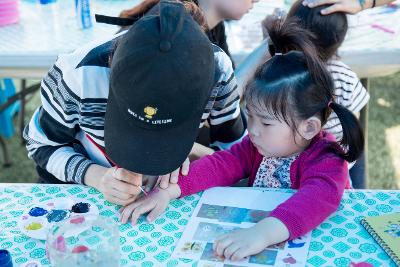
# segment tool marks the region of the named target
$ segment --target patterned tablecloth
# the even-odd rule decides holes
[[[358,222],[364,216],[372,216],[395,212],[400,212],[400,191],[376,191],[372,190],[356,191],[346,191],[338,211],[312,232],[312,241],[308,257],[307,266],[329,266],[348,267],[352,263],[368,262],[374,266],[395,266],[384,251],[374,241]],[[118,222],[118,207],[105,200],[102,194],[95,190],[87,187],[75,185],[2,184],[0,184],[0,248],[10,250],[16,267],[31,260],[39,261],[44,267],[50,264],[46,257],[45,242],[32,239],[22,234],[18,226],[18,221],[25,209],[30,205],[60,197],[71,197],[84,198],[97,204],[101,216],[109,217]],[[121,266],[196,266],[195,262],[173,259],[171,255],[201,195],[199,194],[172,201],[164,214],[152,223],[146,223],[142,217],[137,227],[129,224],[119,225],[120,237]],[[282,192],[290,192],[290,190],[282,190]]]

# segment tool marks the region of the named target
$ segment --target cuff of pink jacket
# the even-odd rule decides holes
[[[187,196],[192,194],[192,189],[190,183],[185,182],[185,177],[181,175],[179,175],[178,183],[177,183],[181,191],[181,195],[178,197],[182,197]]]

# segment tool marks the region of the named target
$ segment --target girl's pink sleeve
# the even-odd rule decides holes
[[[270,216],[277,218],[285,224],[289,231],[290,235],[289,240],[294,239],[303,235],[315,228],[336,211],[340,203],[348,177],[347,163],[336,155],[319,161],[312,161],[308,166],[304,166],[305,170],[300,179],[300,184],[299,189],[294,195],[271,212]]]
[[[191,195],[197,192],[205,190],[212,187],[223,186],[231,186],[240,180],[249,176],[252,168],[252,164],[254,156],[254,147],[247,135],[241,142],[232,146],[229,150],[219,151],[209,156],[204,157],[191,163],[189,170],[189,174],[185,176],[180,175],[179,178],[178,184],[181,190],[181,196]]]

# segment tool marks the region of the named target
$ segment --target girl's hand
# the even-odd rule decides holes
[[[171,200],[179,197],[181,193],[179,186],[176,184],[170,184],[167,189],[156,188],[147,195],[143,197],[137,201],[126,206],[120,209],[121,214],[120,217],[120,222],[124,224],[128,222],[129,218],[131,218],[132,224],[136,224],[139,217],[148,212],[147,219],[150,223],[152,221],[165,211]]]
[[[252,226],[254,227],[236,230],[231,233],[220,236],[214,243],[213,247],[216,255],[220,256],[232,261],[239,261],[244,258],[258,253],[268,246],[268,241],[267,237],[260,233],[256,228],[256,226]]]
[[[183,176],[186,176],[189,172],[189,167],[190,163],[189,158],[185,158],[187,159],[183,162],[182,166],[171,173],[166,175],[163,175],[158,178],[157,184],[159,184],[160,188],[165,189],[167,188],[169,184],[177,184],[180,172]]]
[[[304,2],[303,0],[303,5],[311,8],[319,6],[328,4],[332,4],[332,5],[322,10],[321,9],[321,14],[326,15],[331,14],[337,12],[343,12],[351,14],[355,14],[361,11],[366,8],[370,8],[371,6],[370,1],[352,0],[305,0]],[[361,3],[364,2],[363,6]]]
[[[213,246],[214,250],[217,255],[233,261],[238,261],[246,257],[260,253],[267,247],[284,241],[289,238],[289,232],[285,225],[279,220],[273,217],[267,217],[252,227],[233,231],[234,232],[222,236],[216,239]]]

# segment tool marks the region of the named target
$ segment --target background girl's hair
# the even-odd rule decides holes
[[[320,11],[331,5],[323,5],[318,7],[312,8],[303,5],[301,0],[297,0],[292,6],[287,16],[288,18],[294,17],[299,18],[298,23],[304,28],[312,32],[314,35],[313,41],[317,49],[319,55],[322,60],[326,62],[336,54],[339,47],[340,47],[344,40],[348,30],[348,22],[346,14],[342,12],[337,12],[327,15],[322,15]]]
[[[119,17],[126,18],[131,18],[140,17],[144,16],[147,12],[157,4],[158,4],[160,0],[142,0],[140,3],[129,9],[123,10],[119,15]]]
[[[141,3],[131,9],[125,10],[120,13],[120,17],[125,18],[140,18],[146,15],[157,15],[159,11],[158,12],[157,6],[161,0],[143,0]],[[204,32],[208,29],[207,21],[203,12],[198,6],[195,1],[189,0],[174,0],[182,3],[186,10],[193,18]],[[109,56],[109,60],[108,60],[110,67],[112,61],[113,55],[118,45],[119,37],[114,41],[112,51]],[[119,32],[126,29],[131,26],[126,27],[122,27]]]
[[[143,0],[139,4],[129,9],[122,11],[119,16],[123,18],[134,18],[141,17],[145,16],[148,12],[152,12],[153,10],[160,1],[161,0]],[[174,0],[177,1],[182,2],[186,9],[192,16],[194,19],[200,26],[205,32],[208,28],[207,23],[204,15],[202,11],[197,4],[197,0]],[[126,28],[127,27],[122,27],[122,30]]]
[[[323,126],[326,122],[332,109],[337,115],[342,125],[343,131],[343,138],[340,143],[345,149],[338,149],[338,145],[332,145],[337,153],[344,159],[351,162],[357,159],[362,152],[364,140],[361,128],[358,121],[352,113],[344,107],[335,103],[328,105],[333,98],[334,85],[330,75],[317,53],[316,48],[312,40],[314,35],[299,25],[297,18],[288,18],[284,20],[277,20],[269,22],[267,28],[271,42],[271,56],[275,53],[283,53],[283,55],[273,57],[258,69],[253,80],[247,86],[245,96],[247,104],[260,111],[265,111],[279,120],[285,122],[292,128],[293,132],[298,132],[295,121],[304,120],[316,115],[320,119]]]

